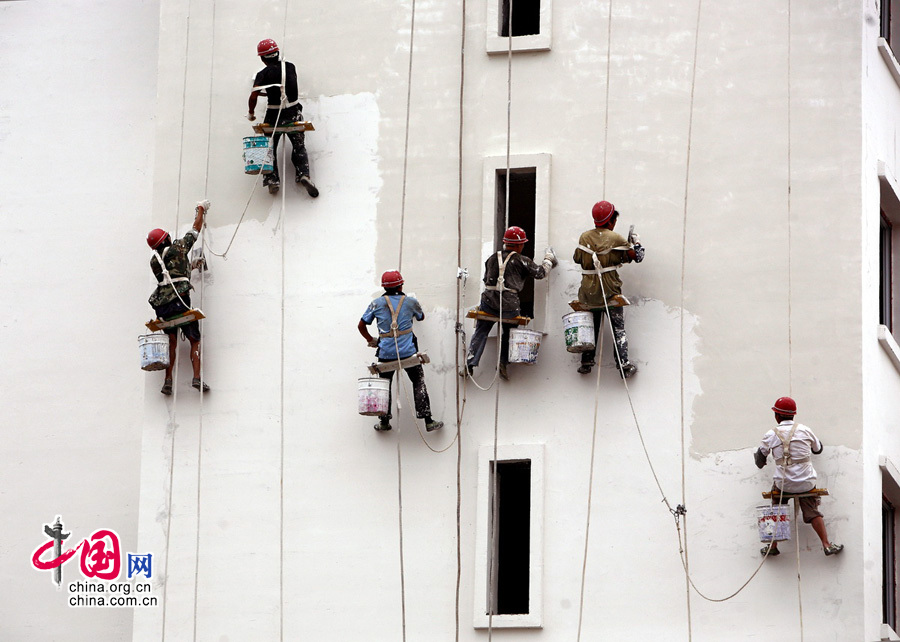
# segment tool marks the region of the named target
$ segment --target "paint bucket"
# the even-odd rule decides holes
[[[138,339],[141,356],[141,369],[148,371],[153,371],[166,369],[169,365],[169,339],[168,335],[161,333],[140,335]]]
[[[784,505],[769,505],[757,506],[757,516],[759,537],[761,542],[782,541],[791,540],[791,507],[788,503]]]
[[[358,410],[360,415],[369,416],[379,416],[388,414],[389,410],[390,380],[384,378],[376,377],[374,378],[362,378],[358,379]]]
[[[528,365],[534,365],[536,361],[542,336],[541,332],[520,328],[512,328],[509,333],[509,363],[520,363]]]
[[[562,316],[566,346],[567,351],[573,353],[578,353],[595,350],[594,327],[593,313],[589,312],[581,311],[575,311]]]
[[[273,172],[273,151],[269,144],[269,138],[265,136],[249,136],[243,138],[243,156],[245,164],[245,174],[268,174]]]

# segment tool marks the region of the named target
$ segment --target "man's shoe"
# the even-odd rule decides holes
[[[839,544],[832,543],[827,547],[823,548],[825,556],[829,556],[834,555],[839,553],[843,550],[844,546]]]
[[[593,362],[585,362],[580,365],[577,371],[578,373],[583,374],[587,374],[591,373],[592,367],[596,364]]]
[[[164,384],[161,389],[160,392],[165,395],[171,395],[173,390],[173,384],[172,379],[165,379]]]
[[[316,187],[312,182],[309,177],[305,175],[301,176],[297,175],[296,182],[304,186],[307,192],[310,197],[315,198],[319,196],[319,191]]]
[[[429,432],[440,429],[444,425],[442,421],[437,421],[431,420],[433,421],[426,422],[425,427],[426,431]]]
[[[201,390],[201,392],[207,392],[211,389],[205,382],[201,382],[201,378],[192,378],[192,386],[196,389]]]
[[[374,425],[374,429],[377,431],[390,431],[392,428],[389,421],[380,421],[379,423]]]
[[[760,549],[760,553],[764,556],[768,554],[769,558],[770,557],[776,556],[780,554],[780,552],[778,548],[772,545],[766,545]],[[768,550],[771,546],[771,552]]]
[[[627,379],[634,375],[638,370],[634,364],[630,363],[627,363],[622,366],[621,371],[623,378]]]
[[[507,364],[501,362],[499,365],[499,374],[501,378],[508,381],[509,380],[509,376],[507,370]]]

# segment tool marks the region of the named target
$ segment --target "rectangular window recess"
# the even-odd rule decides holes
[[[498,447],[496,463],[493,456],[493,446],[482,446],[479,451],[478,488],[477,500],[474,609],[473,627],[486,629],[490,625],[495,628],[541,628],[542,619],[543,445],[504,445]]]
[[[879,326],[887,330],[886,336],[879,328],[879,340],[899,371],[897,346],[896,337],[890,336],[894,328],[893,320],[899,318],[897,306],[900,301],[900,279],[894,279],[895,268],[900,264],[900,190],[893,173],[884,161],[878,161],[877,166],[880,193],[879,236]]]
[[[512,12],[512,52],[548,51],[551,47],[552,0],[487,0],[486,33],[486,50],[488,54],[499,54],[506,53],[510,50],[509,33],[510,4]]]
[[[879,238],[879,322],[890,330],[893,330],[892,291],[892,275],[894,263],[894,259],[892,236],[893,226],[882,208],[881,214]]]
[[[523,253],[540,262],[549,243],[549,206],[550,154],[534,154],[530,155],[511,155],[509,162],[509,214],[508,225],[506,219],[507,169],[505,156],[484,158],[481,278],[484,276],[484,262],[490,254],[502,249],[502,237],[508,226],[518,225],[524,229],[529,240],[524,249]],[[542,332],[546,323],[546,315],[549,304],[548,279],[536,281],[529,279],[519,297],[522,305],[522,314],[533,319],[529,327]],[[496,325],[491,336],[496,336]]]
[[[896,508],[900,503],[900,472],[891,460],[882,455],[879,459],[879,466],[881,471],[882,493],[882,591],[883,622],[881,633],[881,640],[899,640],[895,632],[897,626],[897,562],[896,558],[897,514]]]

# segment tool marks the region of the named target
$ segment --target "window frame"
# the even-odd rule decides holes
[[[882,524],[882,600],[883,604],[881,632],[882,639],[897,639],[896,627],[897,619],[897,608],[900,603],[900,596],[897,592],[900,582],[898,582],[897,545],[896,537],[900,529],[897,519],[900,513],[897,509],[900,505],[900,473],[891,460],[884,456],[879,456],[882,486],[882,508],[887,501],[894,509],[893,514],[893,522],[891,529],[894,539],[890,547],[894,556],[892,561],[893,571],[893,593],[891,601],[894,609],[893,622],[884,622],[885,617],[884,608],[886,599],[885,574],[884,552],[887,547],[884,542],[884,537],[886,529]]]
[[[511,170],[530,168],[535,168],[535,221],[534,236],[535,260],[539,262],[543,255],[544,249],[549,246],[550,190],[551,154],[547,153],[510,155],[509,164]],[[497,215],[497,192],[498,188],[497,171],[506,169],[506,156],[490,156],[484,158],[483,171],[482,226],[482,255],[479,273],[483,282],[484,275],[484,262],[494,252]],[[547,324],[547,314],[549,307],[549,279],[545,278],[534,282],[534,315],[530,328],[543,332]],[[496,336],[497,329],[495,325],[490,336]]]
[[[900,251],[900,189],[892,173],[883,161],[878,161],[878,174],[880,195],[879,202],[879,215],[878,240],[879,255],[878,259],[879,283],[881,279],[881,273],[885,270],[881,239],[882,230],[881,217],[882,213],[891,225],[890,289],[890,309],[889,319],[898,318],[896,307],[900,298],[898,291],[900,284],[900,279],[893,278],[894,269],[900,262],[898,255]],[[896,369],[900,372],[900,348],[889,326],[881,322],[881,310],[882,292],[879,284],[878,302],[879,311],[878,326],[878,340],[882,347],[888,355]]]
[[[553,0],[541,0],[540,15],[540,30],[538,34],[517,36],[512,36],[512,49],[513,53],[522,52],[550,51],[552,39],[552,8]],[[510,45],[508,37],[500,35],[500,17],[502,13],[501,7],[503,0],[487,0],[486,5],[486,53],[491,54],[509,53]]]
[[[487,612],[489,596],[489,541],[490,535],[492,463],[494,459],[493,445],[481,445],[478,455],[478,476],[476,501],[475,562],[473,601],[473,628],[484,629],[490,625],[494,628],[543,628],[543,532],[544,444],[503,444],[497,446],[497,459],[500,463],[531,460],[530,486],[529,553],[529,614],[497,614],[490,618]]]

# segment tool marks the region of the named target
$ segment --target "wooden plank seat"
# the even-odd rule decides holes
[[[828,496],[829,494],[828,490],[824,488],[814,488],[809,491],[802,493],[779,493],[776,491],[770,491],[762,492],[763,498],[768,499],[776,498],[780,495],[783,499],[790,499],[808,497],[817,497]]]
[[[156,319],[149,321],[145,324],[147,328],[154,332],[160,331],[166,329],[178,327],[185,324],[205,318],[205,316],[200,309],[191,309],[180,315],[168,320]]]
[[[430,363],[430,359],[426,353],[422,352],[418,352],[414,355],[398,361],[394,360],[392,361],[378,362],[371,364],[368,368],[369,372],[375,376],[384,372],[395,371],[401,368],[406,368],[424,364]]]
[[[581,311],[604,310],[604,306],[589,307],[577,300],[574,300],[569,302],[570,307],[575,311]],[[630,301],[623,295],[616,295],[610,299],[608,307],[622,307],[630,305]]]
[[[275,132],[282,133],[287,133],[301,131],[314,131],[315,129],[312,123],[308,121],[294,121],[294,122],[275,127],[267,123],[260,123],[252,125],[254,130],[257,134],[271,134]]]
[[[467,312],[466,317],[468,318],[499,322],[506,324],[513,324],[521,326],[527,325],[532,320],[530,317],[520,316],[502,319],[496,316],[485,313],[476,307]]]

